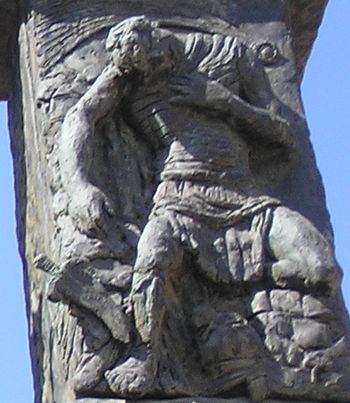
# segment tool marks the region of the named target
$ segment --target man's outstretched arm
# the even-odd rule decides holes
[[[235,94],[217,81],[211,80],[199,73],[195,73],[180,77],[173,82],[172,87],[178,95],[173,97],[173,102],[184,105],[195,106],[209,109],[223,114],[235,128],[239,122],[244,128],[242,135],[251,136],[254,140],[277,144],[288,147],[293,153],[295,149],[293,134],[289,123],[278,114],[280,103],[272,91],[270,84],[262,63],[252,51],[248,50],[246,54],[238,64],[244,98]]]

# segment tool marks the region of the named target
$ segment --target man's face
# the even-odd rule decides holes
[[[149,58],[151,44],[147,33],[139,32],[134,29],[123,34],[117,42],[112,52],[113,60],[116,66],[125,71],[133,71],[146,72],[150,69]]]
[[[131,30],[122,34],[116,44],[112,52],[113,60],[116,66],[123,71],[134,71],[143,73],[150,76],[171,68],[173,64],[173,56],[169,50],[168,38],[162,38],[161,31],[154,29],[151,31],[143,31]]]

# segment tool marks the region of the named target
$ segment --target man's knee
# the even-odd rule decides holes
[[[285,207],[278,207],[274,212],[272,223],[269,235],[269,246],[273,256],[277,261],[275,268],[275,276],[282,273],[277,273],[279,267],[279,261],[284,263],[281,267],[289,267],[285,271],[285,275],[294,276],[303,280],[305,284],[315,285],[320,284],[328,285],[331,289],[336,289],[339,285],[341,274],[339,267],[335,259],[331,245],[329,243],[312,223],[300,214]],[[290,262],[286,266],[286,262]]]
[[[274,212],[269,237],[269,243],[277,259],[293,258],[298,256],[308,260],[334,261],[331,248],[328,242],[325,238],[312,223],[299,213],[291,210],[285,207],[278,207]]]
[[[174,238],[173,228],[166,217],[158,217],[150,220],[146,225],[138,243],[136,263],[135,264],[135,271],[140,272],[147,272],[156,270],[165,271],[170,271],[181,264],[182,258],[182,253],[181,246],[178,240]]]

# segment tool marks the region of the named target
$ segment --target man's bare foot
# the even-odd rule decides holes
[[[104,373],[118,358],[119,354],[119,350],[116,346],[113,341],[109,341],[99,349],[91,351],[84,352],[81,357],[72,380],[73,387],[77,395],[85,394],[95,388],[103,379]]]
[[[154,383],[156,376],[157,366],[155,360],[151,357],[149,351],[145,354],[132,356],[115,368],[105,372],[105,377],[111,390],[122,397],[140,397],[152,392],[154,388]]]
[[[101,380],[103,376],[103,364],[100,359],[99,355],[95,355],[90,353],[91,354],[84,354],[83,358],[79,364],[79,368],[73,377],[72,381],[75,392],[79,395],[87,392],[93,389]]]

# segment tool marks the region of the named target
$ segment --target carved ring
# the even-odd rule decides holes
[[[279,53],[277,47],[272,44],[268,42],[266,42],[257,46],[257,53],[260,60],[266,65],[272,65],[276,63],[278,59]]]

